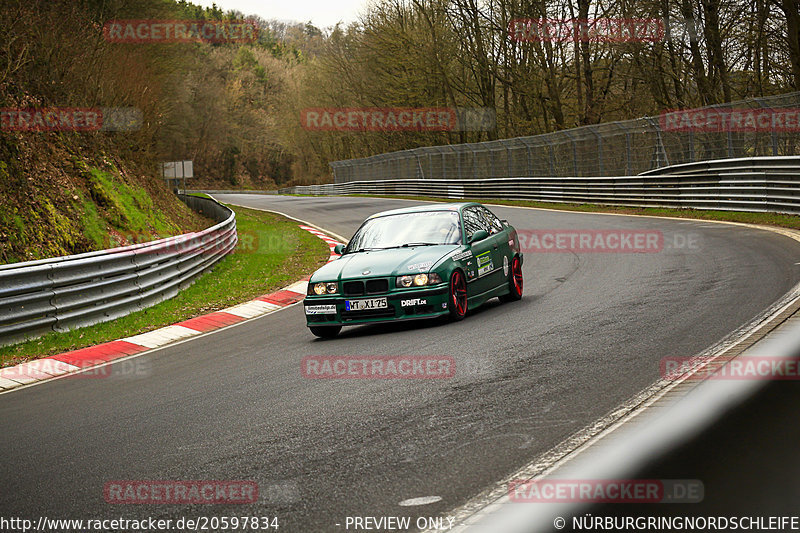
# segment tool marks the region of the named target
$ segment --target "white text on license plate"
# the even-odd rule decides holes
[[[376,309],[384,309],[388,307],[387,298],[383,297],[383,298],[364,299],[356,300],[348,300],[345,302],[347,311],[356,311]]]

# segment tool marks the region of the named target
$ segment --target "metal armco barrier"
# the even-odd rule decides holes
[[[602,440],[584,454],[539,479],[606,480],[696,479],[704,485],[701,501],[687,502],[663,500],[663,504],[631,500],[627,503],[547,502],[523,504],[505,501],[464,528],[453,530],[459,533],[555,533],[594,530],[617,530],[621,527],[575,527],[574,520],[590,521],[592,517],[623,522],[626,517],[722,517],[797,516],[795,495],[800,485],[800,466],[796,460],[796,443],[800,435],[800,425],[794,423],[800,390],[796,379],[774,373],[761,379],[705,379],[681,397],[674,397],[652,416],[642,413],[638,422],[621,427],[606,440]],[[800,328],[787,321],[777,333],[747,349],[733,360],[744,366],[748,362],[758,364],[759,359],[782,363],[781,368],[796,369],[800,358]],[[753,531],[787,531],[798,527],[785,526],[776,527],[741,527]],[[699,530],[685,526],[650,528],[662,531]],[[737,529],[733,527],[708,527],[708,531]],[[560,527],[553,524],[556,516],[565,520]]]
[[[201,231],[134,245],[75,255],[0,266],[0,345],[6,345],[54,331],[64,331],[113,319],[150,306],[172,297],[233,250],[237,242],[236,221],[234,212],[211,199],[180,195],[181,199],[193,209],[217,221],[216,225]]]
[[[252,194],[273,195],[278,194],[277,190],[226,190],[204,189],[187,189],[187,193],[195,193],[218,194]]]
[[[715,160],[665,167],[637,176],[599,177],[533,177],[454,180],[430,179],[358,181],[343,183],[292,187],[278,190],[282,194],[339,195],[356,194],[379,195],[427,196],[436,198],[525,200],[560,203],[584,203],[633,207],[657,207],[760,212],[800,213],[800,156],[778,156]]]

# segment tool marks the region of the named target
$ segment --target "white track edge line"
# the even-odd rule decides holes
[[[228,203],[228,205],[232,205],[244,208],[274,213],[304,224],[319,230],[335,238],[342,243],[347,243],[348,239],[338,234],[311,223],[276,210],[262,208],[252,207],[234,203]],[[220,201],[212,197],[216,201]]]

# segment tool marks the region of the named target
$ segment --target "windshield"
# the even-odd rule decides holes
[[[459,244],[461,240],[461,235],[458,212],[453,211],[407,213],[385,216],[370,219],[362,225],[350,241],[344,253],[349,253],[357,251],[392,248],[406,246],[419,245]]]

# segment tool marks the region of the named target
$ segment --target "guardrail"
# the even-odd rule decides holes
[[[592,522],[591,517],[600,517],[601,523],[616,519],[620,524],[628,517],[651,517],[677,520],[683,517],[705,517],[796,516],[797,503],[789,494],[796,493],[800,471],[796,457],[796,443],[800,433],[797,425],[788,422],[795,416],[800,393],[795,372],[800,362],[800,329],[795,318],[789,318],[779,329],[733,358],[725,354],[722,359],[732,376],[730,365],[735,361],[743,368],[769,364],[771,370],[750,379],[706,378],[685,394],[662,404],[652,416],[645,412],[634,423],[622,427],[584,453],[541,476],[536,480],[698,480],[704,486],[698,502],[671,502],[667,493],[661,504],[630,497],[626,503],[593,503],[574,498],[565,502],[519,503],[504,497],[471,521],[470,525],[453,529],[458,533],[549,533],[609,529],[614,527],[575,527],[574,519],[581,523]],[[793,528],[782,526],[769,528],[756,526],[742,529],[786,531]],[[662,531],[694,528],[661,526]],[[794,369],[785,375],[780,375],[776,368]],[[556,518],[564,520],[555,526]]]
[[[561,203],[588,203],[617,206],[682,208],[760,212],[800,213],[800,156],[784,156],[731,159],[701,162],[664,168],[637,176],[601,177],[535,177],[456,180],[428,179],[358,181],[343,183],[292,187],[278,190],[282,194],[339,195],[355,194],[419,196],[459,199],[479,199],[483,198]]]
[[[216,225],[201,231],[134,245],[75,255],[0,266],[0,345],[7,345],[54,331],[64,331],[110,320],[150,306],[172,297],[233,250],[237,242],[236,221],[234,212],[209,198],[179,195],[191,208],[217,221]]]
[[[189,193],[195,193],[218,194],[250,194],[273,195],[278,194],[277,190],[225,190],[203,189],[188,189],[184,192]]]
[[[800,156],[787,156],[777,157],[761,156],[763,157],[729,158],[694,162],[669,166],[642,172],[642,176],[662,175],[666,174],[677,175],[712,173],[725,173],[743,171],[769,171],[778,174],[790,174],[797,175],[800,168]]]

